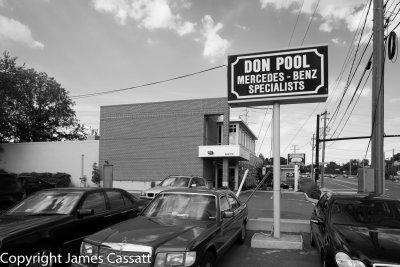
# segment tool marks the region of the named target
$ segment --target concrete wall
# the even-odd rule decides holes
[[[87,182],[88,186],[96,186],[91,183],[92,171],[92,165],[94,162],[98,163],[99,153],[99,140],[92,140],[88,141],[76,141],[54,142],[13,143],[6,143],[0,144],[0,168],[8,172],[18,173],[27,172],[51,172],[49,173],[64,172],[71,175],[71,186],[80,187],[81,167],[82,155],[84,155],[84,174],[87,178]]]

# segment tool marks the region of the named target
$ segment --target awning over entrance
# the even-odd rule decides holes
[[[233,158],[241,161],[246,160],[244,161],[249,161],[250,159],[250,152],[246,150],[246,149],[239,145],[215,145],[211,146],[199,146],[199,157],[202,158]]]

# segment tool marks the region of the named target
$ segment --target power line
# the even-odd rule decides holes
[[[306,37],[311,24],[313,20],[314,16],[315,15],[319,5],[320,1],[321,0],[318,0],[318,1],[313,13],[308,25],[307,29],[303,38],[301,45],[302,46],[304,42]]]
[[[300,16],[304,3],[305,0],[303,0],[299,11],[297,17],[295,24],[293,28],[292,32],[288,46],[289,47],[290,47],[292,39],[293,36],[298,22]]]
[[[285,153],[287,149],[298,135],[308,121],[313,115],[316,110],[320,104],[319,102],[318,105],[316,105],[314,109],[309,116],[305,121],[301,127],[297,132],[293,138],[291,140],[287,146],[283,151],[283,153]]]
[[[211,68],[192,73],[179,76],[167,79],[154,82],[152,82],[140,85],[126,88],[111,90],[95,93],[86,94],[74,96],[71,96],[71,99],[77,99],[90,97],[108,94],[120,92],[149,86],[153,85],[158,84],[169,82],[171,81],[180,79],[185,78],[207,72],[224,67],[226,67],[226,65],[222,65]]]
[[[345,70],[350,62],[350,56],[352,53],[355,46],[354,45],[357,36],[361,30],[362,19],[364,16],[367,17],[369,12],[369,8],[371,4],[372,0],[369,0],[370,4],[368,5],[366,4],[362,15],[358,24],[357,29],[354,34],[353,39],[349,48],[344,62],[342,66],[341,70],[337,79],[336,82],[335,88],[333,89],[334,93],[339,92],[338,88],[341,80],[342,80]],[[333,104],[334,100],[334,96],[332,95],[328,100],[325,106],[324,110],[325,110],[329,109],[327,108],[329,104],[327,103],[331,100]],[[334,118],[335,116],[336,110],[333,114],[332,118]],[[332,121],[332,119],[328,122],[328,126]],[[338,97],[337,103],[339,103],[339,99]]]

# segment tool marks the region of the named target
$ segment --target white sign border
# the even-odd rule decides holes
[[[235,62],[231,63],[231,93],[236,95],[237,97],[238,100],[234,100],[229,102],[241,102],[237,101],[241,99],[253,99],[262,98],[265,100],[273,100],[272,97],[279,97],[284,96],[289,98],[294,97],[301,97],[301,95],[307,95],[314,94],[318,93],[319,89],[324,86],[325,82],[324,77],[324,55],[318,52],[317,48],[312,48],[314,49],[300,50],[283,52],[269,53],[265,53],[254,55],[238,56]],[[286,93],[275,94],[267,95],[263,95],[257,94],[259,95],[240,96],[234,89],[234,67],[238,62],[239,60],[244,59],[253,58],[257,58],[265,56],[276,56],[281,55],[298,54],[302,52],[303,53],[309,52],[313,52],[321,58],[321,84],[317,86],[317,88],[313,91],[309,91],[298,93],[294,93],[290,94]],[[324,95],[319,95],[316,97],[321,97]],[[283,98],[278,98],[281,99]]]

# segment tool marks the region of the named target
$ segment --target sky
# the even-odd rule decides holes
[[[287,157],[287,153],[306,153],[306,162],[311,163],[312,137],[316,129],[316,115],[328,110],[328,138],[363,136],[370,135],[372,120],[371,77],[362,79],[362,74],[372,50],[372,42],[368,43],[372,30],[372,7],[369,0],[254,0],[248,1],[234,0],[46,0],[0,0],[0,50],[9,52],[11,56],[18,57],[18,63],[55,78],[69,93],[75,104],[74,108],[80,122],[94,129],[99,129],[100,106],[204,98],[227,97],[227,55],[272,51],[303,46],[328,45],[329,97],[326,103],[281,105],[280,138],[281,156]],[[400,61],[386,59],[384,89],[385,116],[384,125],[386,135],[400,134],[400,95],[398,78],[400,71]],[[271,105],[249,108],[231,108],[231,117],[241,117],[258,137],[256,153],[271,157]],[[367,151],[369,139],[327,142],[325,162],[345,163],[352,159],[370,159],[371,145]],[[385,36],[400,22],[400,0],[385,0],[386,6],[385,17],[389,23],[385,30]],[[393,152],[400,153],[400,138],[385,138],[384,143],[385,158],[391,157]],[[89,97],[82,95],[134,87],[182,76],[187,77],[113,93]],[[347,107],[360,80],[360,87],[346,112]],[[400,25],[395,31],[400,37]]]

